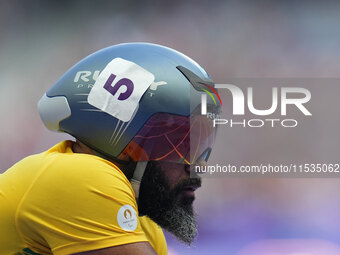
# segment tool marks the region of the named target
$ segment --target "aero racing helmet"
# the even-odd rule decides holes
[[[160,45],[145,43],[127,43],[109,47],[96,52],[85,58],[71,68],[43,95],[38,104],[38,108],[42,121],[49,130],[68,133],[98,153],[119,163],[157,160],[190,164],[196,161],[200,157],[207,161],[215,139],[216,129],[213,125],[211,116],[218,116],[220,109],[220,101],[211,78],[203,68],[190,58],[179,52]],[[205,108],[208,114],[202,114],[202,100],[205,96]]]

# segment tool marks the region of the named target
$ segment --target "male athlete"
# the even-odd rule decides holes
[[[70,69],[43,95],[38,104],[40,116],[48,129],[68,133],[74,137],[75,141],[63,141],[45,152],[23,159],[0,176],[0,255],[39,254],[94,254],[99,255],[132,254],[136,255],[167,254],[166,242],[161,228],[165,229],[187,244],[191,244],[197,232],[195,216],[192,205],[195,197],[194,191],[201,186],[201,179],[189,172],[193,165],[202,164],[207,161],[215,138],[215,131],[209,118],[201,113],[202,106],[210,113],[219,113],[220,106],[205,96],[204,105],[201,105],[201,97],[207,92],[212,95],[214,85],[206,72],[197,63],[177,51],[158,45],[142,43],[132,43],[113,46],[97,52],[85,58]]]

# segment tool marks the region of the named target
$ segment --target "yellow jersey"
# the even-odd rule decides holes
[[[137,205],[133,190],[128,180],[118,167],[106,160],[96,156],[87,154],[73,153],[72,148],[73,141],[64,141],[42,153],[25,158],[0,175],[0,255],[39,254],[50,254],[63,255],[104,248],[131,243],[148,241],[159,255],[167,254],[167,250],[165,238],[161,228],[146,216],[139,217]]]

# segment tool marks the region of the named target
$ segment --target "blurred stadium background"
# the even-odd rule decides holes
[[[340,63],[340,2],[314,1],[134,1],[48,1],[0,0],[0,110],[1,122],[0,143],[0,172],[4,171],[13,164],[25,156],[45,150],[68,136],[47,131],[40,121],[36,107],[37,102],[42,95],[68,68],[87,55],[101,48],[118,43],[140,41],[157,43],[174,48],[190,56],[207,69],[216,83],[222,83],[231,77],[279,77],[322,78],[339,77]],[[193,248],[187,248],[167,235],[170,254],[298,255],[327,255],[340,254],[339,199],[340,179],[239,179],[203,179],[203,187],[197,191],[196,209],[199,215],[200,234]],[[247,148],[246,153],[267,153],[255,148]],[[305,149],[323,153],[316,145]]]

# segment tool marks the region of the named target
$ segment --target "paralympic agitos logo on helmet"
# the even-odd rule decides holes
[[[250,128],[267,126],[272,127],[294,127],[298,126],[298,121],[295,119],[289,119],[269,118],[273,114],[279,111],[280,116],[287,116],[287,105],[295,106],[304,116],[310,116],[312,115],[305,105],[305,104],[309,102],[311,98],[311,94],[309,90],[301,87],[272,87],[271,104],[270,108],[264,109],[256,109],[254,105],[253,87],[248,87],[245,94],[238,86],[231,84],[216,84],[215,87],[221,93],[227,89],[226,92],[231,94],[232,98],[232,113],[234,117],[239,116],[245,116],[245,104],[249,113],[258,116],[265,116],[268,118],[245,119],[246,118],[230,119],[223,119],[218,116],[213,115],[207,111],[207,95],[202,93],[201,100],[201,114],[205,115],[213,120],[213,126],[215,127],[219,125],[226,125],[229,127],[252,127]],[[206,84],[203,84],[213,92],[220,102],[222,107],[222,102],[220,96],[214,88]],[[205,92],[212,97],[214,95],[209,91],[203,87],[199,89]],[[216,104],[216,100],[213,98],[214,103]]]

